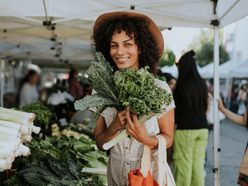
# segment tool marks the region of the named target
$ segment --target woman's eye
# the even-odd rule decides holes
[[[118,46],[116,45],[111,45],[111,48],[116,48]]]
[[[132,46],[132,43],[127,43],[124,45],[128,47]]]

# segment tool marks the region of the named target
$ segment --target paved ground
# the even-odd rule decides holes
[[[248,132],[245,128],[232,123],[232,122],[228,120],[224,120],[221,124],[221,160],[221,186],[237,186],[237,178],[239,169],[239,165],[243,155],[248,139]],[[206,182],[205,186],[212,186],[214,185],[212,169],[213,169],[213,149],[212,151],[213,143],[213,131],[211,131],[209,135],[209,142],[207,151],[207,155]]]

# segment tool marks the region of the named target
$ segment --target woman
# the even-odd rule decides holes
[[[155,135],[159,134],[166,138],[168,147],[172,145],[173,140],[174,118],[174,101],[166,109],[165,113],[153,117],[144,123],[144,125],[140,124],[138,120],[138,116],[129,112],[129,110],[125,110],[118,112],[113,108],[108,108],[105,110],[97,121],[96,127],[94,131],[94,134],[98,148],[102,150],[102,145],[116,136],[120,130],[125,129],[132,138],[128,138],[114,146],[110,151],[107,175],[108,174],[108,186],[123,185],[128,185],[128,171],[139,168],[144,145],[146,145],[151,149],[157,149],[158,141]],[[97,18],[94,27],[93,39],[95,44],[96,51],[102,52],[107,61],[109,61],[115,70],[129,68],[138,69],[145,66],[149,66],[151,72],[156,72],[156,66],[163,51],[163,38],[161,33],[158,28],[152,20],[146,16],[141,14],[128,12],[113,12],[111,13],[104,14]],[[168,85],[164,82],[156,79],[157,85],[170,92]]]
[[[176,88],[174,94],[174,98],[176,106],[175,115],[175,121],[177,128],[175,133],[174,146],[174,152],[173,156],[175,172],[175,180],[177,186],[204,186],[204,168],[205,152],[207,144],[208,138],[208,127],[206,115],[207,109],[208,96],[206,83],[199,74],[194,57],[195,54],[194,51],[189,51],[182,56],[177,64],[179,72],[179,76],[177,82]]]
[[[218,100],[218,106],[220,111],[229,119],[235,123],[245,127],[248,129],[248,121],[247,117],[248,115],[248,109],[246,109],[246,113],[242,116],[239,115],[232,112],[225,108],[222,101],[220,100]],[[239,176],[238,183],[243,186],[248,186],[248,142],[247,145],[245,155],[242,162],[241,161],[240,170],[240,174]]]
[[[247,99],[247,82],[246,80],[242,80],[240,84],[240,91],[239,89],[237,100],[239,104],[239,107],[237,113],[240,115],[244,115],[246,111]]]
[[[69,74],[68,82],[69,86],[69,93],[73,96],[75,100],[81,99],[82,98],[84,93],[83,90],[83,89],[80,83],[77,78],[78,74],[78,71],[74,69],[71,69],[70,73]]]
[[[168,85],[172,91],[173,92],[174,92],[176,85],[176,78],[169,73],[164,73],[164,75],[166,79],[166,81]]]
[[[28,104],[32,103],[36,101],[38,101],[39,95],[37,88],[37,85],[39,81],[39,77],[40,79],[38,72],[34,70],[29,70],[22,83],[21,82],[21,87],[19,101],[19,106],[20,108]]]

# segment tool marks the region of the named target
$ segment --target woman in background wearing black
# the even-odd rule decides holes
[[[205,152],[208,140],[208,127],[206,115],[208,102],[208,96],[207,87],[204,79],[202,79],[197,69],[196,63],[194,57],[195,54],[194,51],[189,51],[182,56],[179,61],[177,65],[178,65],[179,76],[177,82],[176,88],[174,94],[174,98],[176,106],[175,113],[175,123],[177,126],[174,142],[174,152],[173,156],[175,172],[175,178],[177,186],[204,186],[204,172]]]

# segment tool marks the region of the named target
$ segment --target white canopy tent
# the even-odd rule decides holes
[[[58,52],[61,59],[69,59],[72,61],[81,61],[89,58],[89,41],[92,25],[97,16],[103,13],[111,11],[134,11],[143,13],[149,16],[162,28],[179,26],[183,27],[214,28],[214,97],[216,101],[219,96],[219,78],[218,74],[219,58],[219,46],[218,29],[236,21],[248,14],[248,1],[244,0],[155,0],[151,1],[147,0],[117,0],[113,1],[103,0],[72,0],[39,0],[41,1],[25,0],[21,1],[15,0],[0,0],[0,24],[3,31],[0,34],[0,56],[7,58],[10,56],[17,58],[23,58],[29,56],[29,59],[57,61],[54,56],[54,52],[49,49],[55,44],[57,49],[59,43],[51,42],[50,38],[57,35],[57,40],[62,42],[62,46]],[[214,173],[215,171],[214,181],[215,185],[220,185],[220,161],[219,124],[218,113],[214,118]],[[216,113],[218,102],[214,101],[214,113]]]
[[[152,1],[146,0],[117,0],[113,1],[103,0],[35,0],[37,1],[29,0],[22,1],[14,0],[0,0],[0,24],[1,28],[0,37],[1,42],[0,49],[0,58],[12,58],[23,59],[27,58],[43,62],[49,61],[69,60],[75,63],[79,63],[86,62],[93,57],[90,54],[90,38],[92,26],[97,16],[105,12],[114,11],[133,11],[145,13],[154,19],[161,29],[177,26],[184,27],[205,27],[212,28],[211,21],[216,19],[220,22],[219,26],[222,27],[237,20],[246,15],[247,0],[218,0],[212,0],[156,0]],[[55,57],[56,53],[60,54],[59,57]],[[215,8],[217,15],[214,15]],[[56,37],[56,41],[51,41]],[[50,49],[55,47],[55,51]],[[61,48],[61,51],[56,49]]]
[[[177,78],[178,76],[178,70],[175,64],[171,66],[165,66],[161,68],[161,71],[164,73],[170,73],[173,77]]]
[[[207,65],[203,67],[199,70],[200,75],[204,78],[213,78],[213,73],[214,63],[212,63],[214,62],[210,63]]]
[[[236,68],[232,68],[230,72],[230,73],[233,77],[240,78],[247,78],[248,76],[248,69],[247,71],[248,67],[248,59],[244,61],[240,63],[239,63],[234,67]]]
[[[176,65],[175,64],[171,66],[165,66],[161,68],[161,71],[164,73],[170,73],[173,77],[178,78],[178,69]],[[197,66],[198,71],[201,72],[201,67],[199,66]],[[213,73],[212,76],[213,78]],[[212,67],[213,69],[213,66]]]
[[[219,66],[218,73],[220,78],[226,78],[243,77],[248,77],[248,76],[244,76],[248,73],[233,73],[237,71],[239,72],[241,70],[240,67],[242,68],[243,64],[244,66],[248,66],[245,64],[248,63],[248,61],[241,61],[243,62],[233,59],[232,59]],[[215,63],[211,63],[203,67],[199,70],[200,73],[203,78],[213,78],[214,70],[213,68],[214,64]]]

